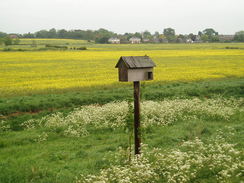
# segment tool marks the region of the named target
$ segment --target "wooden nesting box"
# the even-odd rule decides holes
[[[153,80],[153,67],[155,67],[156,66],[154,62],[151,60],[149,56],[121,56],[119,60],[115,67],[118,68],[119,77],[119,81],[125,82],[132,81],[136,81]]]

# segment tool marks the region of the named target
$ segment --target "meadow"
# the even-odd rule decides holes
[[[36,39],[34,48],[32,39],[23,39],[20,45],[9,46],[13,51],[4,51],[5,47],[0,47],[0,109],[0,182],[7,183],[21,182],[54,183],[74,182],[79,183],[147,183],[151,182],[186,183],[195,182],[204,183],[227,182],[243,182],[244,158],[243,152],[244,144],[244,44],[231,43],[215,44],[152,44],[130,45],[102,45],[80,40]],[[149,55],[156,64],[154,81],[142,82],[141,91],[142,155],[138,156],[133,156],[133,90],[131,83],[118,83],[117,69],[113,68],[121,55]],[[65,45],[69,48],[78,47],[87,47],[87,50],[39,50],[46,44]]]
[[[42,93],[48,93],[63,90],[75,88],[87,88],[96,86],[113,85],[123,86],[118,81],[117,71],[114,67],[121,56],[149,55],[154,60],[157,66],[155,70],[155,78],[154,82],[165,81],[192,81],[213,78],[236,77],[244,77],[244,64],[243,59],[244,55],[244,44],[239,44],[231,45],[233,48],[237,46],[242,49],[225,49],[226,45],[219,44],[187,45],[170,45],[147,44],[143,45],[115,45],[117,46],[105,45],[88,47],[88,50],[78,51],[54,51],[0,52],[0,56],[1,60],[0,65],[1,69],[0,74],[0,97],[10,96],[27,95]]]

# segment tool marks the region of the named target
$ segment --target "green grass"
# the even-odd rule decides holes
[[[0,147],[1,151],[0,156],[0,182],[41,182],[45,183],[64,182],[72,182],[76,176],[80,174],[97,173],[101,168],[105,168],[109,166],[109,161],[103,159],[110,151],[114,152],[119,146],[128,147],[128,136],[123,130],[119,129],[114,131],[109,129],[91,131],[89,135],[85,137],[75,138],[71,138],[63,137],[55,133],[51,133],[46,141],[38,143],[34,141],[45,129],[38,129],[36,130],[13,131],[1,133]],[[150,148],[157,147],[169,150],[175,148],[185,140],[191,140],[198,137],[204,141],[208,139],[212,139],[216,136],[218,129],[226,130],[226,127],[233,127],[235,132],[233,138],[227,140],[238,145],[235,146],[240,150],[244,148],[243,121],[244,113],[240,113],[232,117],[231,121],[215,121],[211,120],[179,121],[175,124],[164,127],[153,127],[143,132],[143,143],[148,144]]]
[[[86,105],[96,103],[102,104],[110,102],[116,100],[120,101],[121,100],[132,99],[133,95],[133,89],[132,85],[126,85],[123,87],[118,87],[109,86],[99,87],[95,87],[92,89],[72,89],[58,93],[54,94],[43,94],[28,96],[22,96],[7,98],[0,98],[0,114],[5,115],[18,112],[30,112],[49,111],[69,108],[73,108],[82,105]],[[161,100],[165,98],[169,98],[180,97],[184,98],[191,97],[213,97],[219,95],[226,97],[239,97],[244,95],[244,78],[228,78],[230,79],[206,80],[195,82],[164,82],[154,83],[146,82],[142,83],[142,95],[143,99],[150,100]]]

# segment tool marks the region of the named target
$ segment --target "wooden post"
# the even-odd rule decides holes
[[[140,154],[140,145],[141,141],[140,134],[140,82],[138,81],[134,81],[134,138],[135,150],[135,154]]]

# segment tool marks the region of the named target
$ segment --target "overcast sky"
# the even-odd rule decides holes
[[[162,32],[164,28],[171,27],[175,29],[177,33],[196,33],[200,30],[211,27],[221,34],[233,34],[238,31],[244,30],[244,0],[0,0],[0,31],[11,33],[19,33],[34,32],[43,29],[49,29],[53,28],[60,29],[64,28],[69,30],[72,29],[94,29],[105,28],[111,30],[117,33],[132,32],[148,30],[152,33],[156,31]]]

